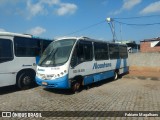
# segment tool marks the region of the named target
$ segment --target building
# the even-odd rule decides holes
[[[140,45],[138,43],[137,45],[135,41],[131,41],[127,40],[129,41],[125,40],[127,41],[116,41],[116,43],[126,44],[128,49],[128,52],[131,53],[135,53],[139,51],[140,49]]]
[[[142,41],[140,41],[140,51],[143,52],[160,52],[160,37],[156,38],[150,39],[145,39]]]

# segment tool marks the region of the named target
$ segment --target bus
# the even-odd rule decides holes
[[[37,66],[36,73],[36,84],[46,87],[44,88],[70,89],[74,91],[79,91],[79,87],[86,85],[103,80],[105,79],[114,77],[114,79],[118,79],[118,77],[120,74],[128,72],[128,57],[127,46],[125,45],[107,42],[105,41],[95,40],[90,38],[84,37],[67,37],[59,39],[58,39],[54,41],[45,49]]]
[[[0,87],[8,86],[13,85],[17,85],[20,89],[24,89],[28,88],[34,84],[35,84],[35,78],[36,72],[35,72],[38,61],[39,63],[40,56],[41,54],[48,45],[48,44],[52,42],[51,40],[47,39],[42,39],[31,35],[14,33],[8,32],[0,32]]]

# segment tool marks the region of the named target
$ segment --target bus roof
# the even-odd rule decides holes
[[[26,34],[15,33],[9,32],[0,32],[0,36],[13,36],[26,37],[32,37],[32,35]]]
[[[51,40],[52,42],[52,39],[45,38],[37,37],[39,36],[34,36],[30,34],[22,34],[18,33],[6,32],[0,32],[0,36],[10,36],[14,37],[15,36],[22,37],[26,37],[31,38],[40,39]]]
[[[80,37],[62,37],[55,40],[69,39],[76,39],[77,40],[82,39],[87,41],[100,42],[107,43],[120,45],[124,45],[125,47],[125,44],[116,43],[109,41],[102,40],[98,40],[87,37],[82,36]]]

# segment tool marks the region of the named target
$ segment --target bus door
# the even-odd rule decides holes
[[[84,77],[85,80],[85,77],[90,76],[92,73],[93,75],[93,49],[92,42],[88,41],[80,40],[81,41],[77,42],[77,44],[74,49],[71,60],[71,65],[70,74],[69,74],[71,78],[76,77],[74,76],[79,76],[79,75]]]
[[[11,80],[14,78],[15,74],[15,73],[11,71],[12,69],[11,70],[12,66],[12,62],[11,62],[13,59],[13,44],[11,40],[7,38],[0,38],[0,87],[3,86],[11,85],[15,84],[15,80]]]

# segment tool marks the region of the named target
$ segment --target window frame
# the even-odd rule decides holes
[[[124,59],[128,58],[128,53],[127,46],[123,45],[119,45],[119,55],[121,59]],[[121,47],[125,47],[125,52],[122,52],[122,51]],[[122,53],[125,53],[123,57],[122,54]]]
[[[79,45],[82,43],[86,43],[91,45],[91,59],[87,60],[84,58],[84,61],[82,62],[86,62],[94,60],[93,59],[94,54],[93,53],[93,42],[91,41],[80,40],[76,43],[78,43],[78,47],[77,56],[78,58],[78,54],[80,49],[79,50]],[[83,51],[84,53],[84,49],[83,47]],[[83,56],[85,57],[85,55]]]
[[[11,56],[9,59],[3,60],[1,61],[0,59],[0,63],[9,62],[7,61],[12,61],[14,59],[13,48],[13,41],[11,39],[1,38],[0,39],[2,40],[11,42],[10,43],[10,48],[11,52],[10,50]]]
[[[74,67],[84,62],[92,61],[94,56],[93,51],[93,42],[91,41],[80,40],[78,41],[77,41],[73,49],[71,59],[71,63],[70,61],[71,67]],[[81,61],[79,55],[78,55],[80,50],[79,46],[80,48],[80,43],[84,42],[83,43],[89,42],[88,43],[90,42],[91,44],[91,51],[92,55],[90,56],[93,57],[89,60],[85,60]]]
[[[40,49],[41,51],[40,43],[40,39],[33,38],[23,37],[15,36],[14,39],[14,46],[15,56],[18,57],[35,57],[40,55]],[[34,46],[30,43],[29,42],[33,40],[33,41],[36,40],[35,44],[34,45],[36,44],[38,46]],[[21,54],[17,52],[20,51],[16,49],[24,49],[23,54],[22,52]],[[31,54],[30,49],[34,49],[33,53],[34,52],[33,56],[32,54]],[[30,44],[23,44],[24,40],[25,40]],[[20,42],[20,44],[16,44],[18,43],[19,40]],[[28,54],[27,52],[28,50]],[[30,46],[31,45],[33,46]]]
[[[118,44],[114,44],[110,43],[109,46],[109,57],[111,60],[116,59],[120,59],[119,51],[119,45]],[[112,56],[111,55],[111,51],[112,52],[114,53],[114,54],[112,54],[113,55],[116,53],[117,53],[115,58],[115,55],[114,57]],[[112,49],[110,48],[113,47],[114,47],[113,51],[110,50]],[[115,49],[115,47],[115,45],[118,49],[118,50]],[[114,50],[116,50],[116,52],[114,52]]]
[[[96,61],[100,61],[100,60],[109,60],[109,47],[107,43],[103,43],[103,42],[94,42],[94,57]],[[103,49],[103,50],[107,50],[107,54],[106,55],[107,55],[107,58],[98,58],[98,59],[96,58],[97,55],[96,55],[97,53],[96,53],[97,51],[96,50],[97,48],[96,48],[96,43],[98,45],[99,44],[99,48],[102,48],[102,45],[104,47],[105,46],[107,47],[107,49]],[[102,53],[102,51],[98,53],[104,54],[104,56],[106,51],[105,51]],[[101,47],[100,46],[101,46]],[[100,49],[99,49],[100,50]],[[102,49],[101,49],[102,50]]]

